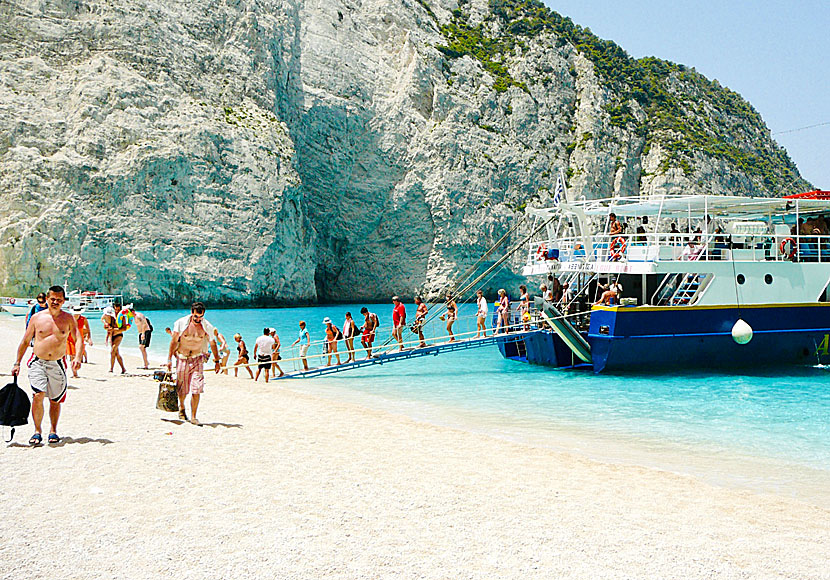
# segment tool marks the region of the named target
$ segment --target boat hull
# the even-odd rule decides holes
[[[588,338],[595,372],[676,368],[694,369],[817,364],[830,362],[828,347],[830,340],[830,304],[808,304],[748,306],[742,307],[619,307],[593,310]],[[743,346],[732,339],[731,329],[740,317],[753,328],[753,338]]]

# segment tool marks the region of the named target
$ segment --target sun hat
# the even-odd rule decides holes
[[[328,324],[332,322],[330,318],[329,317],[325,317],[323,320],[323,324]]]

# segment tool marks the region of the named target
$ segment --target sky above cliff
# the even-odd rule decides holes
[[[800,0],[796,3],[770,2],[754,0],[702,0],[686,3],[657,0],[602,0],[591,2],[580,0],[544,0],[549,7],[602,38],[615,41],[633,57],[653,56],[693,67],[702,74],[741,94],[763,117],[777,142],[786,148],[804,178],[820,189],[830,190],[830,45],[826,38],[830,23],[830,3],[826,0]]]

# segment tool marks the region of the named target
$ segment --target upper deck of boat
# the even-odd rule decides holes
[[[541,274],[551,270],[572,270],[652,272],[668,269],[687,270],[693,265],[688,262],[749,262],[806,264],[830,262],[830,192],[810,192],[810,197],[768,198],[698,195],[671,195],[566,201],[553,208],[527,210],[529,214],[545,226],[529,246],[527,260],[523,273],[527,275]],[[614,221],[620,222],[621,232],[614,227]]]

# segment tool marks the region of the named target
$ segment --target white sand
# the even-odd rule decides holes
[[[0,449],[0,502],[3,525],[0,546],[0,579],[44,578],[702,578],[830,578],[830,511],[791,499],[713,487],[692,478],[644,468],[603,464],[578,457],[436,426],[300,393],[301,383],[258,383],[209,375],[200,413],[203,428],[175,422],[175,415],[154,410],[157,385],[148,378],[108,375],[103,351],[91,351],[92,362],[72,384],[59,427],[63,445],[28,448],[31,425],[21,428],[13,444]],[[0,316],[0,371],[7,373],[21,332],[21,320]]]

